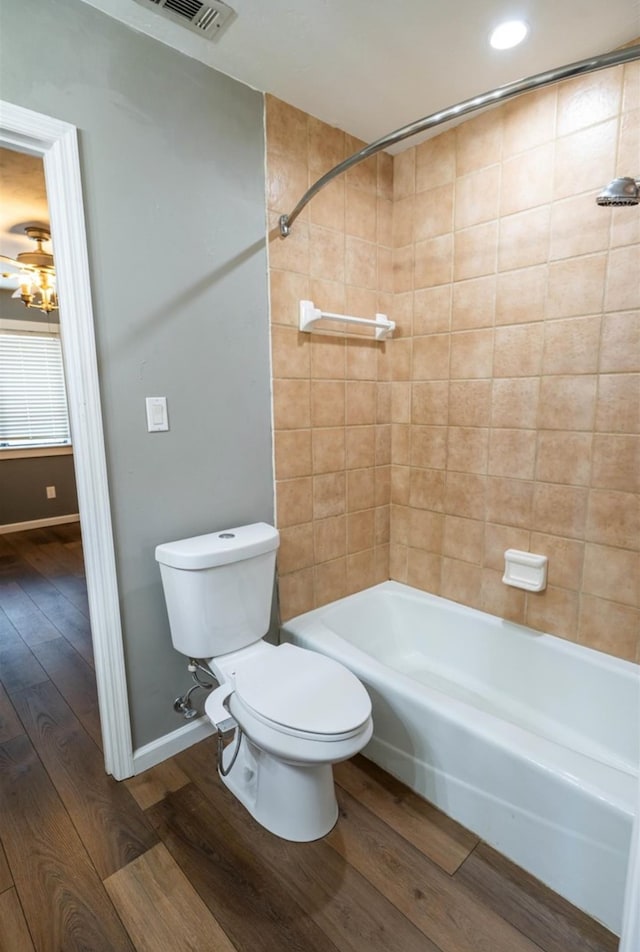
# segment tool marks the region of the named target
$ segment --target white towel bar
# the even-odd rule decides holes
[[[391,321],[383,314],[377,313],[374,319],[368,319],[322,311],[314,306],[313,302],[306,300],[300,300],[299,327],[300,331],[310,332],[321,329],[315,325],[323,318],[343,323],[365,326],[373,328],[375,332],[375,339],[384,340],[395,328],[395,322]]]

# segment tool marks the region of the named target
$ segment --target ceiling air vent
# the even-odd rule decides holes
[[[209,39],[217,39],[223,30],[236,16],[235,11],[221,0],[207,0],[203,3],[198,0],[135,0],[138,4],[151,9],[168,19],[180,24],[195,33]]]

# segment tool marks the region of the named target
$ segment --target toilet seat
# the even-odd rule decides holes
[[[371,738],[373,731],[373,724],[371,716],[358,728],[342,734],[311,734],[284,727],[257,714],[243,702],[237,693],[233,691],[228,698],[228,709],[240,727],[242,734],[259,750],[286,764],[308,765],[319,764],[332,764],[349,758],[360,751]]]
[[[264,643],[226,660],[225,670],[220,666],[223,684],[206,699],[205,712],[216,726],[228,711],[240,727],[243,734],[261,750],[289,764],[328,764],[352,757],[371,739],[373,729],[370,698],[360,681],[341,664],[319,653],[288,644],[275,647]]]
[[[303,741],[335,743],[361,735],[363,724],[350,730],[338,733],[312,732],[301,730],[283,725],[268,718],[251,708],[238,694],[234,693],[230,702],[229,710],[242,725],[244,730],[250,733],[250,725],[261,724],[268,730],[284,735],[288,735]]]
[[[358,679],[344,666],[332,659],[314,652],[286,643],[237,667],[235,674],[235,694],[243,709],[247,710],[262,723],[282,732],[311,740],[347,739],[359,733],[371,714],[371,704],[368,694]]]

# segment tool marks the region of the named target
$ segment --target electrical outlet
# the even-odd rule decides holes
[[[46,495],[47,499],[55,499],[56,497],[56,487],[54,486],[47,486],[46,489]]]

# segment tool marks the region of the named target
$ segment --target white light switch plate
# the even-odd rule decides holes
[[[146,397],[146,411],[148,432],[167,431],[169,428],[168,421],[166,397]]]

